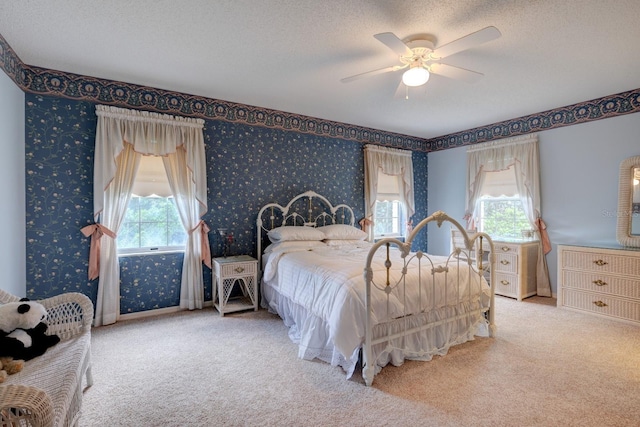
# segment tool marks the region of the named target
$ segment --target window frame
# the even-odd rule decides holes
[[[185,238],[185,244],[181,245],[165,245],[143,246],[122,248],[118,246],[117,254],[118,256],[139,255],[145,255],[161,253],[180,253],[185,251],[186,241],[188,237],[180,220],[177,221],[183,231]],[[125,215],[127,215],[130,208],[131,203],[134,198],[141,199],[173,199],[173,196],[163,197],[154,195],[146,196],[142,196],[132,195],[128,205]],[[144,223],[153,223],[149,221],[140,221],[140,217],[139,220],[133,223],[138,224],[138,235],[140,235],[140,226]],[[168,237],[169,226],[174,223],[169,222],[167,217],[166,225],[167,237]],[[178,215],[177,208],[174,201],[172,204]],[[124,219],[120,227],[122,228],[126,223]],[[140,237],[137,238],[140,244]]]
[[[399,200],[376,200],[374,207],[374,239],[376,240],[385,238],[389,237],[402,238],[406,238],[406,225],[404,219],[404,211],[406,208],[403,203]],[[397,203],[398,208],[397,219],[397,223],[399,231],[397,233],[377,234],[375,231],[375,223],[377,223],[379,218],[377,214],[377,203]],[[392,216],[392,221],[396,217]]]
[[[526,229],[532,229],[523,206],[522,198],[517,195],[511,196],[487,196],[483,195],[477,200],[476,213],[476,227],[478,231],[485,232],[495,239],[517,239],[522,238],[522,232],[525,228],[516,229],[518,219],[515,216],[518,213],[514,213],[513,221],[511,223],[511,235],[498,235],[494,233],[493,234],[485,230],[485,222],[487,217],[484,213],[486,209],[484,205],[485,202],[509,202],[514,204],[514,208],[519,207],[522,218],[526,223]]]

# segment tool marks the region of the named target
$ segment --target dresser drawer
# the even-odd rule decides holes
[[[562,273],[562,286],[566,288],[573,288],[577,290],[583,290],[611,295],[640,299],[640,278],[636,279],[631,279],[617,276],[598,273],[571,271],[573,270],[564,270]]]
[[[636,257],[620,255],[616,255],[608,253],[596,253],[587,251],[573,250],[568,250],[564,249],[560,267],[564,269],[573,269],[585,271],[595,271],[603,273],[607,273],[622,274],[630,276],[640,276],[640,257]]]
[[[640,322],[640,302],[617,298],[606,294],[586,292],[573,289],[562,288],[563,305],[566,307],[584,311],[632,321],[636,322]]]
[[[518,277],[519,276],[495,272],[495,293],[500,295],[518,298],[519,284]]]
[[[499,272],[513,274],[518,274],[518,253],[505,253],[497,252],[496,255],[496,265],[495,263],[496,272]]]
[[[519,245],[501,242],[495,242],[494,247],[496,254],[518,254],[519,252]]]

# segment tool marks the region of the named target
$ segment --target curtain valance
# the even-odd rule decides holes
[[[397,177],[400,202],[405,206],[406,212],[406,223],[409,224],[411,216],[415,213],[413,165],[411,151],[376,146],[374,145],[365,145],[365,162],[364,166],[365,174],[365,217],[369,219],[372,218],[375,211],[375,204],[378,197],[379,173],[392,176]],[[369,239],[373,240],[373,227],[369,231]]]
[[[98,120],[96,136],[94,195],[103,193],[115,177],[116,169],[116,159],[123,149],[125,143],[131,144],[135,152],[145,155],[164,156],[175,153],[179,146],[185,150],[187,165],[192,172],[191,176],[195,184],[195,196],[201,206],[200,217],[206,213],[206,171],[203,130],[205,120],[106,106],[97,104],[96,109]],[[94,197],[94,217],[95,221],[104,208],[101,197]]]

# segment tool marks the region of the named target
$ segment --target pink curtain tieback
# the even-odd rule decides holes
[[[211,269],[212,268],[210,247],[208,238],[208,234],[210,230],[209,226],[202,220],[192,229],[188,232],[191,234],[200,227],[201,249],[201,258],[205,265]]]
[[[104,234],[114,239],[116,238],[116,234],[114,233],[106,227],[100,224],[92,224],[82,228],[81,231],[85,237],[91,236],[89,263],[88,276],[89,280],[93,280],[99,276],[100,266],[100,240]]]
[[[536,226],[539,232],[543,248],[544,254],[546,254],[551,251],[551,245],[546,228],[548,228],[540,216],[536,220]]]
[[[465,219],[467,223],[466,229],[469,230],[475,230],[475,222],[471,214],[470,213],[466,213],[463,217],[464,221]]]
[[[368,232],[368,227],[373,224],[373,222],[372,220],[367,218],[364,218],[359,221],[359,224],[364,232]]]

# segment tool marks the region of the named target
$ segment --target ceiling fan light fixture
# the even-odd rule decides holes
[[[415,87],[420,86],[426,83],[429,79],[430,74],[427,69],[419,65],[415,66],[412,66],[409,70],[405,71],[402,77],[402,82],[407,86],[411,87]]]

